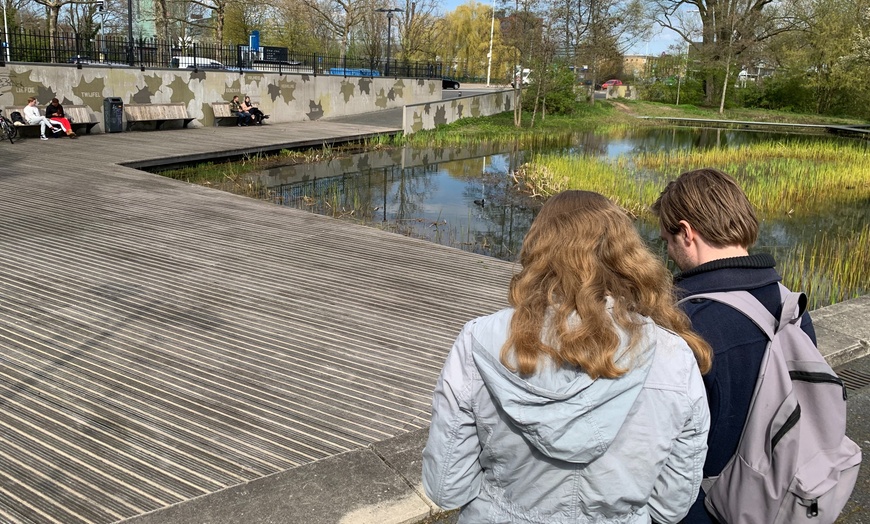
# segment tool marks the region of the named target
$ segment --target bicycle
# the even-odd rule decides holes
[[[0,110],[0,135],[4,136],[9,139],[10,143],[14,144],[13,140],[17,135],[17,129],[13,125],[6,117],[2,115],[2,110]]]

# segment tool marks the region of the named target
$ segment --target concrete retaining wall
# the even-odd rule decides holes
[[[627,99],[636,100],[637,98],[637,88],[633,86],[627,85],[622,85],[618,86],[614,86],[607,88],[606,93],[606,99],[619,98],[623,98]]]
[[[441,79],[369,78],[256,72],[210,71],[194,71],[189,69],[149,69],[144,71],[128,67],[100,67],[88,66],[78,69],[73,65],[59,65],[14,63],[0,69],[0,106],[24,106],[30,96],[38,97],[41,109],[55,96],[64,104],[80,104],[88,106],[96,115],[100,125],[94,129],[102,132],[103,112],[103,98],[118,97],[125,103],[135,104],[182,102],[187,104],[188,113],[196,119],[190,126],[211,126],[215,120],[209,103],[230,100],[233,95],[248,95],[266,113],[271,115],[271,122],[290,122],[351,115],[421,103],[442,100]]]
[[[403,130],[406,136],[418,131],[433,129],[437,126],[454,122],[462,118],[486,116],[512,110],[514,97],[513,89],[481,95],[462,97],[441,101],[411,104],[405,106],[403,117]]]

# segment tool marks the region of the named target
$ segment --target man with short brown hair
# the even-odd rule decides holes
[[[775,269],[775,260],[769,254],[751,254],[747,251],[758,239],[758,221],[753,207],[735,179],[718,170],[707,168],[684,173],[668,184],[651,209],[659,217],[662,239],[667,242],[668,254],[681,271],[675,278],[678,293],[683,297],[703,293],[745,290],[752,294],[778,319],[781,307],[779,284],[781,278]],[[712,370],[704,377],[711,417],[707,456],[704,467],[704,478],[718,476],[736,451],[745,422],[768,340],[766,336],[750,319],[728,306],[705,299],[694,299],[682,305],[694,328],[710,345],[714,353]],[[683,522],[693,524],[715,522],[704,509],[702,489],[698,499]],[[805,314],[800,327],[815,341],[815,334],[810,317]]]

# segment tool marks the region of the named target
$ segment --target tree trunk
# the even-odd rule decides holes
[[[58,63],[56,45],[57,29],[60,7],[61,9],[62,4],[54,3],[46,5],[48,12],[49,33],[50,45],[50,56],[52,63]]]
[[[216,32],[216,39],[221,47],[224,43],[223,34],[224,36],[225,16],[225,5],[221,4],[218,4],[218,8],[216,9],[217,21],[215,30]]]
[[[721,95],[720,104],[718,113],[723,115],[726,95],[729,78],[730,70],[731,50],[729,45],[729,49],[727,55],[725,73],[725,78],[723,82],[722,94]]]
[[[155,25],[157,34],[161,36],[165,42],[170,42],[169,27],[169,12],[166,0],[155,0],[154,4],[155,8]],[[169,65],[171,57],[166,46],[159,45],[158,48],[158,64]]]

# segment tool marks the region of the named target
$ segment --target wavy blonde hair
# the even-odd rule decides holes
[[[711,348],[691,328],[687,316],[676,306],[671,275],[662,261],[647,248],[624,211],[601,194],[585,191],[565,191],[550,198],[538,214],[525,238],[520,256],[522,270],[511,279],[509,301],[515,310],[511,322],[509,336],[501,351],[501,361],[507,367],[524,375],[532,375],[536,370],[540,356],[547,355],[557,366],[570,365],[582,370],[592,378],[617,378],[629,370],[617,367],[614,356],[620,345],[620,336],[614,322],[629,335],[629,346],[633,348],[639,342],[644,316],[681,336],[693,351],[703,374],[711,367]],[[605,310],[608,296],[612,299],[612,316]],[[575,312],[579,320],[571,321]]]

